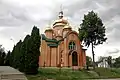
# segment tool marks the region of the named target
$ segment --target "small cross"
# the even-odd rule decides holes
[[[62,12],[62,5],[61,3],[60,9]]]
[[[59,17],[60,19],[64,17],[63,16],[62,5],[60,7],[61,11],[59,13]]]

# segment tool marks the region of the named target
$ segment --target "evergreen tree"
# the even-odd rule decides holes
[[[0,63],[1,66],[5,66],[5,61],[6,53],[4,51],[1,56],[1,65]]]
[[[80,40],[84,42],[85,46],[89,47],[91,45],[92,46],[92,50],[93,62],[93,68],[95,68],[95,62],[94,57],[95,53],[94,55],[94,50],[93,50],[96,45],[103,44],[103,42],[104,42],[108,39],[104,36],[106,36],[105,33],[105,27],[102,22],[102,21],[98,15],[92,11],[90,12],[86,15],[84,15],[84,19],[80,25],[81,27],[79,29],[79,36]]]
[[[15,55],[17,56],[14,57],[16,66],[16,69],[19,69],[20,63],[19,59],[20,60],[21,59],[20,55],[21,57],[21,53],[20,49],[22,44],[22,40],[21,40],[16,44],[16,48]]]
[[[28,45],[28,41],[30,37],[30,35],[26,35],[26,36],[22,44],[21,45],[20,51],[21,53],[19,62],[20,62],[19,66],[19,70],[22,72],[25,72],[26,74],[26,67],[25,66],[30,64],[28,62],[27,59],[29,60],[28,55],[27,57],[28,51],[28,49],[26,48],[30,47],[26,45]]]
[[[31,35],[26,35],[25,39],[24,39],[22,43],[21,39],[16,45],[17,46],[14,46],[13,50],[10,56],[10,65],[15,68],[22,72],[26,73],[27,74],[36,74],[38,71],[38,66],[39,68],[38,61],[39,63],[39,58],[40,50],[39,52],[40,44],[40,39],[39,30],[35,25],[32,30]]]
[[[5,59],[5,64],[6,66],[10,66],[10,58],[11,52],[9,50],[8,52]]]
[[[13,49],[10,55],[10,59],[9,62],[11,67],[14,67],[14,62],[13,64],[14,58],[14,54],[15,56],[14,51],[15,53],[15,47],[17,46],[14,45]]]
[[[3,49],[1,44],[0,47],[0,66],[4,66],[4,65],[6,54],[4,50],[4,47]]]
[[[38,61],[39,63],[39,58],[40,50],[39,52],[40,44],[40,40],[39,29],[35,26],[34,26],[31,33],[31,36],[28,41],[28,45],[26,46],[27,48],[27,55],[26,53],[27,57],[26,55],[27,60],[26,58],[27,61],[25,61],[29,64],[25,66],[26,72],[28,74],[36,74],[38,71],[38,66],[39,68]]]
[[[15,45],[11,54],[11,58],[10,62],[11,66],[17,69],[19,68],[20,61],[19,63],[21,53],[20,52],[20,48],[22,43],[21,39],[16,45],[16,47]]]

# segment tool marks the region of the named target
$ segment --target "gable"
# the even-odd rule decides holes
[[[72,38],[77,37],[75,38],[79,39],[78,34],[76,31],[72,31],[68,32],[65,36],[67,38],[71,37]]]
[[[66,37],[70,35],[70,34],[74,34],[74,35],[78,36],[78,33],[75,31],[71,31],[69,32],[64,36]]]

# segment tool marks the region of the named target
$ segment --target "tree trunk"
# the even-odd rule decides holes
[[[93,48],[94,50],[93,43],[92,41],[92,50],[93,62],[93,69],[95,69],[95,59],[94,54],[95,56],[94,52]]]
[[[87,70],[89,70],[89,66],[87,64]]]

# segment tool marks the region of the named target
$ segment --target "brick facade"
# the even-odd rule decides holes
[[[69,24],[68,21],[63,18],[63,14],[62,16],[60,16],[58,20],[55,21],[52,27],[53,28],[48,28],[45,30],[44,39],[42,37],[41,44],[41,48],[39,62],[39,66],[41,67],[45,66],[43,67],[56,67],[60,65],[64,66],[62,67],[67,67],[78,66],[80,68],[84,67],[86,64],[86,56],[85,49],[82,48],[81,42],[78,37],[78,33],[77,32],[72,30],[72,28]],[[73,65],[73,63],[76,63],[76,65]],[[73,59],[74,57],[74,61]]]

